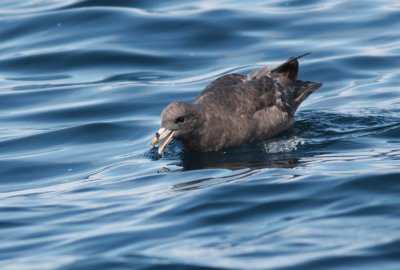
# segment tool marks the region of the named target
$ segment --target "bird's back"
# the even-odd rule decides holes
[[[194,103],[199,104],[203,104],[209,107],[214,107],[220,110],[224,110],[236,115],[247,115],[252,116],[256,111],[269,105],[274,99],[273,93],[274,93],[274,81],[268,77],[264,77],[259,79],[250,80],[245,76],[237,74],[228,74],[217,79],[205,88],[195,100]]]
[[[293,115],[303,101],[313,92],[323,84],[309,81],[302,81],[297,79],[299,65],[297,59],[303,56],[295,57],[291,57],[285,62],[274,69],[264,68],[252,73],[248,76],[237,74],[231,74],[225,75],[215,80],[204,89],[195,100],[194,103],[217,107],[221,109],[230,111],[236,114],[245,114],[254,115],[258,110],[262,110],[273,106],[277,106],[281,110]]]

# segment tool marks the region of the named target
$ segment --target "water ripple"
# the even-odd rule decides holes
[[[400,156],[399,23],[400,8],[392,1],[302,1],[288,0],[239,2],[227,0],[186,2],[171,0],[161,2],[149,1],[36,0],[18,1],[5,0],[0,3],[0,123],[0,226],[1,230],[0,263],[4,269],[325,269],[398,269],[400,244],[399,165]],[[185,150],[180,143],[173,141],[162,158],[149,145],[151,137],[159,127],[159,114],[168,103],[176,100],[190,101],[213,79],[229,73],[247,74],[264,65],[274,66],[285,58],[310,51],[314,53],[301,60],[300,78],[324,82],[324,86],[309,98],[299,110],[296,127],[272,139],[210,153],[195,153]]]

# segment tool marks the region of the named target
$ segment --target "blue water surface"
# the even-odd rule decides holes
[[[399,270],[400,265],[400,5],[395,1],[306,0],[240,1],[228,0],[164,1],[126,0],[2,0],[0,6],[0,261],[2,270],[27,269],[273,269],[286,270],[311,269],[354,270],[372,269]],[[301,79],[323,82],[323,86],[304,103],[297,114],[297,126],[273,139],[214,153],[189,153],[177,141],[171,144],[162,158],[150,146],[150,140],[159,126],[159,113],[171,101],[191,101],[206,85],[219,76],[232,72],[247,74],[264,65],[275,66],[286,58],[310,51],[314,53],[301,60]]]

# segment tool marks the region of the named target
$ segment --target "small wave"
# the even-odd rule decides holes
[[[0,248],[0,265],[6,269],[82,269],[127,268],[138,269],[368,269],[372,268],[398,269],[399,247],[399,164],[400,154],[399,27],[400,8],[392,1],[304,0],[202,1],[92,0],[2,0],[0,4],[0,160],[0,238],[4,240]],[[148,144],[159,123],[159,114],[170,101],[190,101],[212,80],[226,73],[248,73],[262,65],[275,65],[289,57],[307,51],[314,53],[300,61],[300,79],[319,81],[325,84],[303,104],[296,117],[298,122],[294,128],[274,138],[212,153],[195,153],[187,151],[177,142],[172,142],[162,158]]]

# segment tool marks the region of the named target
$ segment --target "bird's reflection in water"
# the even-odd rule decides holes
[[[177,169],[163,168],[164,172],[185,171],[208,169],[227,169],[231,170],[246,169],[253,170],[267,168],[293,168],[301,165],[299,157],[303,157],[304,153],[297,151],[298,142],[292,138],[285,137],[278,140],[273,140],[267,143],[263,142],[259,142],[230,148],[215,152],[192,152],[184,149],[180,143],[175,141],[171,143],[168,150],[165,152],[163,157],[157,154],[157,150],[154,148],[149,150],[145,155],[153,160],[157,160],[161,159],[175,161],[169,164],[179,167]]]
[[[286,133],[286,136],[279,137],[268,141],[261,141],[226,149],[222,151],[202,153],[196,152],[191,152],[183,150],[181,153],[181,165],[184,170],[190,170],[207,169],[211,168],[220,169],[220,168],[234,170],[246,168],[253,170],[267,168],[293,168],[299,166],[300,164],[297,152],[298,147],[304,142],[291,134]]]
[[[293,152],[285,153],[267,153],[261,144],[252,144],[216,152],[200,153],[183,150],[180,155],[180,162],[175,164],[182,168],[178,171],[187,171],[209,169],[226,169],[231,170],[226,175],[213,177],[207,177],[195,179],[175,184],[172,188],[176,191],[185,191],[197,189],[207,186],[221,183],[221,181],[225,183],[245,178],[265,168],[282,169],[289,169],[301,166],[300,160]]]
[[[291,168],[299,166],[299,159],[289,153],[276,153],[274,154],[266,153],[264,149],[257,148],[253,146],[242,149],[232,149],[224,151],[205,153],[196,153],[185,151],[182,154],[181,165],[184,170],[194,170],[215,168],[216,169],[226,169],[235,170],[247,168],[253,170],[267,168]]]

